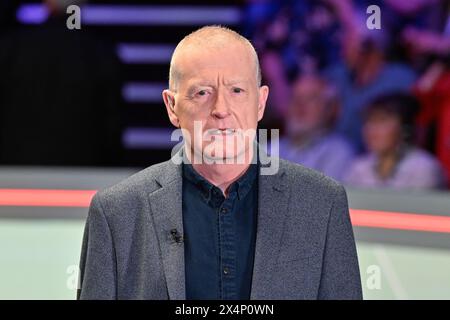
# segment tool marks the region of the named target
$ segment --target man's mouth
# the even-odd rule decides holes
[[[225,129],[212,129],[207,131],[209,135],[231,135],[235,133],[236,131],[236,129],[227,128]]]

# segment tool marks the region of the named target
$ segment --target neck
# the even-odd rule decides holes
[[[393,149],[395,150],[391,150],[388,152],[380,153],[378,156],[377,167],[377,171],[379,175],[382,179],[385,179],[392,175],[394,169],[398,162],[400,158],[400,150],[398,149]]]
[[[224,195],[227,196],[229,187],[232,183],[239,179],[247,170],[252,162],[254,151],[251,147],[245,150],[245,161],[242,163],[235,163],[227,164],[225,160],[223,162],[225,163],[216,163],[208,164],[203,161],[199,164],[191,161],[193,158],[192,150],[191,152],[186,152],[187,146],[185,151],[188,156],[188,160],[192,165],[195,170],[203,177],[211,183],[221,189]]]

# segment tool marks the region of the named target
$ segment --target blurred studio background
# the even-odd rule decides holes
[[[171,149],[177,142],[170,139],[172,129],[160,94],[167,86],[169,61],[174,47],[185,35],[203,25],[218,24],[230,27],[251,39],[259,54],[264,83],[270,86],[270,98],[260,128],[280,128],[280,156],[323,172],[346,185],[357,244],[365,299],[450,299],[450,2],[443,0],[245,0],[224,1],[190,0],[102,0],[82,1],[58,0],[32,1],[0,0],[0,299],[74,299],[76,295],[77,273],[84,224],[90,200],[97,190],[107,187],[150,165],[169,159]],[[65,9],[72,4],[81,6],[81,29],[70,30],[66,23],[70,15]]]

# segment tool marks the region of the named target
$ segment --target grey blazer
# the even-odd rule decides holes
[[[362,299],[361,283],[354,237],[350,221],[345,189],[335,181],[315,171],[279,158],[279,169],[276,175],[259,175],[257,233],[251,291],[251,299]],[[182,213],[182,174],[181,165],[170,160],[149,167],[117,184],[96,194],[91,202],[82,245],[78,299],[185,299],[184,247],[182,242],[174,242],[170,235],[171,229],[183,230]]]

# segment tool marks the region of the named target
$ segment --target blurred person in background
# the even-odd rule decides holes
[[[348,185],[358,187],[385,187],[399,189],[421,189],[442,187],[444,182],[442,170],[437,160],[429,153],[413,145],[414,133],[415,114],[419,108],[417,100],[411,95],[403,93],[394,93],[379,97],[369,104],[364,113],[365,119],[363,128],[364,138],[368,153],[356,159],[351,166],[344,180]]]
[[[83,24],[81,30],[69,30],[66,25],[67,18],[66,7],[71,4],[81,4],[81,1],[46,0],[45,4],[49,12],[49,18],[44,24],[36,26],[23,26],[10,31],[1,39],[0,68],[2,75],[0,82],[0,163],[19,165],[118,165],[121,160],[121,119],[120,115],[121,95],[119,76],[119,64],[114,55],[113,50],[91,35]]]
[[[447,2],[447,7],[442,10],[442,17],[437,19],[440,23],[437,29],[410,27],[406,28],[403,33],[403,39],[408,49],[408,54],[413,61],[419,61],[424,65],[422,74],[414,86],[413,91],[416,96],[421,102],[421,109],[419,113],[417,121],[418,131],[418,143],[431,152],[436,154],[444,169],[447,177],[450,177],[450,2]]]
[[[402,90],[406,91],[410,89],[416,78],[414,70],[400,61],[391,61],[389,54],[391,45],[388,30],[369,30],[366,26],[367,13],[365,4],[348,0],[296,1],[263,1],[251,2],[247,10],[250,20],[254,25],[253,30],[248,27],[257,47],[261,53],[261,61],[264,78],[271,87],[272,94],[269,100],[269,117],[273,120],[270,126],[278,126],[278,119],[284,119],[289,105],[289,85],[298,75],[316,73],[322,73],[335,84],[342,99],[342,110],[337,120],[337,131],[349,141],[358,153],[364,150],[361,133],[361,122],[353,115],[360,112],[369,101],[381,94]]]
[[[447,0],[414,0],[410,1],[396,0],[385,0],[382,7],[383,17],[383,27],[388,30],[391,44],[391,54],[405,61],[421,74],[428,63],[426,55],[421,54],[426,50],[431,49],[431,43],[428,42],[429,37],[424,33],[434,34],[439,33],[443,30],[443,26],[448,18],[448,6],[449,4]]]
[[[350,1],[323,0],[291,1],[293,0],[275,1],[269,0],[265,1],[251,1],[246,8],[246,23],[244,27],[248,36],[253,38],[256,47],[261,54],[262,69],[265,80],[270,84],[272,93],[268,100],[271,107],[268,111],[272,126],[278,126],[282,123],[289,104],[289,94],[291,83],[302,74],[318,72],[328,66],[336,64],[339,60],[339,53],[341,49],[341,34],[351,32],[354,28],[352,24],[352,5]]]
[[[341,114],[337,121],[337,131],[344,135],[351,142],[358,152],[364,151],[361,129],[362,124],[356,115],[360,114],[368,103],[380,95],[400,91],[408,92],[416,79],[415,71],[403,62],[390,62],[385,54],[388,47],[388,40],[382,28],[381,30],[369,30],[364,34],[354,34],[349,38],[344,39],[343,52],[344,61],[327,69],[325,73],[327,78],[336,85],[342,98],[342,109]]]
[[[285,120],[285,126],[286,136],[280,139],[280,157],[314,169],[334,178],[340,181],[346,168],[353,158],[353,151],[349,143],[342,137],[334,131],[334,126],[339,107],[337,92],[331,85],[318,76],[310,75],[301,77],[294,83],[292,98]]]
[[[302,72],[316,70],[337,61],[340,45],[338,34],[341,27],[341,3],[346,1],[324,0],[319,1],[315,0],[294,1],[290,0],[276,1],[251,1],[246,8],[246,19],[244,28],[249,36],[254,38],[254,43],[261,52],[268,51],[276,51],[283,60],[283,69],[289,79],[295,79],[297,73]]]
[[[435,61],[421,77],[414,88],[414,92],[421,102],[422,107],[419,114],[418,119],[419,144],[436,154],[444,169],[447,177],[450,177],[450,73],[449,62]]]

